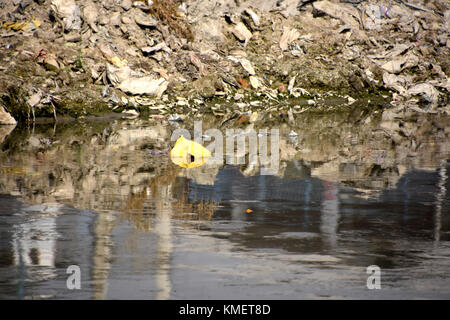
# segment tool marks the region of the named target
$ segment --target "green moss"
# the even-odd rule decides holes
[[[56,112],[60,115],[66,115],[70,116],[74,118],[78,118],[82,116],[95,115],[100,115],[105,114],[111,112],[108,106],[103,100],[84,100],[81,98],[77,98],[73,100],[67,98],[57,104]]]

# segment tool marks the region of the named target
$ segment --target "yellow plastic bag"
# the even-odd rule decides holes
[[[182,136],[176,141],[174,148],[170,152],[170,157],[172,162],[184,168],[193,168],[201,166],[206,163],[211,156],[210,151],[201,145],[193,141],[187,139]]]
[[[31,31],[35,29],[41,25],[40,21],[32,17],[31,21],[13,22],[6,22],[2,24],[3,28],[7,29],[11,29],[15,31]]]
[[[121,60],[119,57],[115,56],[111,58],[111,62],[119,68],[122,68],[126,66],[127,65],[127,61],[125,60]]]

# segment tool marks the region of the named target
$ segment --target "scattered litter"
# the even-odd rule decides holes
[[[121,60],[119,57],[115,56],[111,58],[111,61],[116,67],[121,68],[125,67],[127,65],[127,61],[125,60]]]
[[[77,30],[81,29],[82,22],[80,8],[75,2],[75,0],[52,0],[50,5],[55,14],[58,19],[62,20],[63,24],[62,26],[64,31]]]
[[[398,74],[399,73],[405,69],[417,66],[419,62],[419,58],[414,54],[412,53],[396,59],[394,59],[389,61],[380,66],[382,67],[381,68],[389,72],[390,73]]]
[[[439,93],[434,86],[428,83],[420,83],[422,84],[417,84],[408,90],[407,93],[411,95],[420,95],[425,102],[435,104],[438,102],[439,98]]]
[[[193,168],[201,166],[206,163],[211,156],[210,151],[198,143],[187,139],[182,136],[176,141],[174,148],[169,153],[172,162],[183,168]]]
[[[256,76],[250,76],[249,78],[251,86],[255,89],[257,89],[261,86],[261,82],[259,80]]]
[[[119,84],[128,79],[131,77],[131,69],[129,66],[125,66],[121,68],[118,68],[110,64],[106,64],[106,74],[109,81],[115,86],[119,85]]]
[[[244,47],[247,45],[248,41],[252,38],[252,34],[242,22],[240,22],[233,28],[232,32],[239,41],[244,42]]]
[[[333,18],[341,20],[344,24],[358,31],[359,27],[359,12],[355,7],[323,0],[324,1],[319,1],[313,2],[313,8],[318,11],[326,14]]]
[[[162,42],[158,44],[150,47],[145,47],[141,48],[141,51],[146,54],[151,54],[162,50],[168,53],[171,53],[171,51],[169,47],[167,46],[165,42]]]
[[[297,76],[295,76],[291,78],[288,85],[288,91],[291,95],[292,93],[294,88],[296,77]]]
[[[11,22],[4,22],[2,26],[2,27],[6,29],[10,29],[16,31],[32,31],[39,27],[42,23],[38,20],[33,18],[31,21]]]
[[[242,66],[244,69],[244,70],[248,72],[248,74],[252,76],[256,74],[256,73],[250,61],[245,58],[241,58],[239,61]]]
[[[181,118],[178,114],[173,114],[169,116],[167,120],[173,122],[183,122],[182,116]]]
[[[164,78],[155,79],[149,76],[138,78],[130,78],[123,80],[117,88],[121,90],[126,93],[133,95],[144,95],[155,96],[159,98],[162,96],[163,92],[167,89],[168,83]]]
[[[383,81],[386,87],[392,89],[396,90],[398,93],[402,94],[406,93],[406,89],[405,88],[409,81],[405,76],[400,75],[396,75],[385,72],[384,74],[383,72]]]
[[[109,94],[109,85],[105,85],[103,89],[102,90],[102,97],[104,98],[108,96]]]
[[[300,36],[300,34],[298,30],[296,29],[290,29],[289,27],[285,26],[283,29],[283,35],[282,35],[280,40],[279,45],[282,51],[288,50],[289,46],[293,41],[297,40]]]
[[[249,16],[250,16],[255,26],[259,26],[260,22],[260,19],[258,15],[250,8],[247,8],[243,11]]]
[[[29,99],[27,101],[28,105],[33,108],[35,106],[41,101],[42,96],[42,92],[40,91],[29,97]]]

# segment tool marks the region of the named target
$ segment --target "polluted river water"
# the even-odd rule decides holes
[[[168,154],[174,144],[170,136],[177,127],[192,130],[192,123],[169,122],[161,118],[57,123],[24,127],[0,127],[0,299],[431,299],[448,299],[450,295],[450,179],[450,129],[448,117],[420,113],[406,121],[384,115],[357,120],[348,114],[305,114],[294,123],[270,124],[279,130],[279,166],[273,175],[262,175],[258,166],[224,164],[219,166],[208,164],[192,169],[181,168],[171,162]],[[76,266],[79,276],[78,287],[70,288],[70,266]],[[203,126],[225,131],[224,123],[203,120]],[[371,281],[372,269],[381,271],[376,282]]]

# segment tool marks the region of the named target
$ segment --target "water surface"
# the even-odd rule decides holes
[[[352,115],[303,115],[294,122],[255,126],[255,130],[274,127],[280,129],[280,165],[276,175],[261,175],[259,168],[246,165],[203,166],[196,169],[183,169],[171,163],[166,152],[171,149],[170,135],[176,127],[192,129],[192,123],[171,123],[164,120],[117,120],[105,122],[67,123],[10,129],[2,128],[0,140],[0,295],[2,299],[379,299],[450,299],[450,266],[449,119],[430,115],[420,115],[408,120],[353,119]],[[381,290],[368,290],[366,267],[377,264],[381,269]],[[71,265],[79,265],[81,272],[81,290],[68,290],[66,269]],[[203,126],[224,130],[220,122],[208,121]],[[296,137],[287,136],[291,129],[300,134]]]

